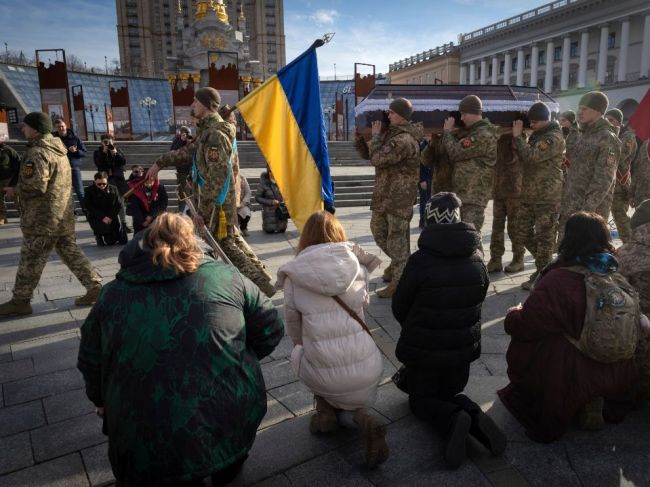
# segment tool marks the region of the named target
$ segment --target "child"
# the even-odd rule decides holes
[[[438,193],[431,197],[425,208],[426,224],[418,240],[419,250],[410,256],[392,301],[392,312],[403,328],[396,349],[397,358],[404,364],[410,407],[416,416],[433,424],[445,440],[444,458],[448,469],[457,469],[465,457],[465,443],[469,433],[497,455],[505,450],[506,438],[490,418],[482,412],[479,406],[461,393],[468,382],[470,363],[480,357],[481,308],[489,283],[488,275],[480,250],[480,234],[472,225],[460,221],[460,199],[453,193]]]
[[[345,233],[339,221],[327,211],[320,211],[310,216],[303,229],[299,243],[297,256],[278,270],[278,285],[284,287],[286,329],[294,344],[291,361],[294,370],[299,379],[309,387],[315,395],[316,413],[311,419],[310,429],[311,433],[326,433],[338,428],[339,423],[360,429],[365,442],[367,466],[374,467],[387,460],[389,453],[385,440],[385,426],[365,409],[374,403],[383,366],[381,354],[363,321],[363,308],[368,302],[367,286],[369,275],[380,263],[377,257],[367,253],[353,243],[347,241]],[[336,301],[337,296],[343,304]]]

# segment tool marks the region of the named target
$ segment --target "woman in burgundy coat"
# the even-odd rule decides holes
[[[537,442],[549,442],[559,439],[567,430],[579,411],[597,398],[604,398],[603,418],[610,421],[620,420],[628,398],[632,397],[638,380],[637,367],[633,359],[606,364],[595,361],[584,355],[565,338],[564,334],[579,339],[585,318],[586,293],[583,275],[566,269],[570,266],[582,265],[594,272],[607,273],[617,269],[618,263],[612,254],[614,249],[606,222],[598,214],[581,212],[575,214],[567,221],[564,238],[560,245],[558,259],[544,270],[526,302],[510,309],[505,320],[505,331],[512,337],[507,353],[508,373],[511,383],[498,393],[503,403],[526,429],[527,435]]]

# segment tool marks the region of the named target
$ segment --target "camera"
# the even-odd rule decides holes
[[[115,146],[112,144],[111,143],[107,144],[107,146],[108,150],[112,150],[110,151],[114,150]]]

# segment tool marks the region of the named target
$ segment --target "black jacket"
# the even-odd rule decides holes
[[[73,168],[80,168],[81,164],[81,158],[85,157],[87,150],[80,138],[76,136],[72,129],[68,128],[65,136],[61,137],[57,131],[51,133],[55,137],[59,137],[67,148],[68,148],[74,145],[78,148],[76,152],[70,152],[68,149],[67,156]]]
[[[467,364],[480,356],[481,308],[489,283],[488,275],[479,250],[480,235],[470,223],[434,224],[425,226],[418,241],[419,250],[410,256],[392,301],[392,312],[403,328],[396,349],[397,358],[409,367],[440,368],[451,368]]]
[[[122,199],[116,187],[110,184],[105,192],[93,184],[85,188],[84,199],[84,204],[87,211],[87,218],[89,223],[95,234],[101,235],[113,233],[115,225],[111,224],[106,224],[101,221],[104,217],[109,216],[112,220],[116,220],[123,203]]]
[[[109,178],[115,178],[124,181],[124,168],[126,164],[126,159],[119,149],[114,156],[110,151],[104,152],[101,146],[94,151],[94,162],[99,172],[100,171],[105,171],[109,176]]]

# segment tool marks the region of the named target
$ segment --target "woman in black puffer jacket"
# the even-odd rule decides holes
[[[480,357],[481,307],[486,295],[489,279],[480,248],[480,234],[473,225],[460,221],[460,201],[454,193],[439,193],[431,197],[425,208],[426,225],[418,241],[419,249],[409,259],[392,301],[392,312],[403,327],[395,353],[404,366],[410,406],[416,416],[433,424],[445,439],[444,458],[449,469],[459,468],[465,456],[465,444],[468,434],[472,434],[495,454],[501,454],[505,448],[505,436],[479,406],[461,393],[468,382],[470,363]]]

